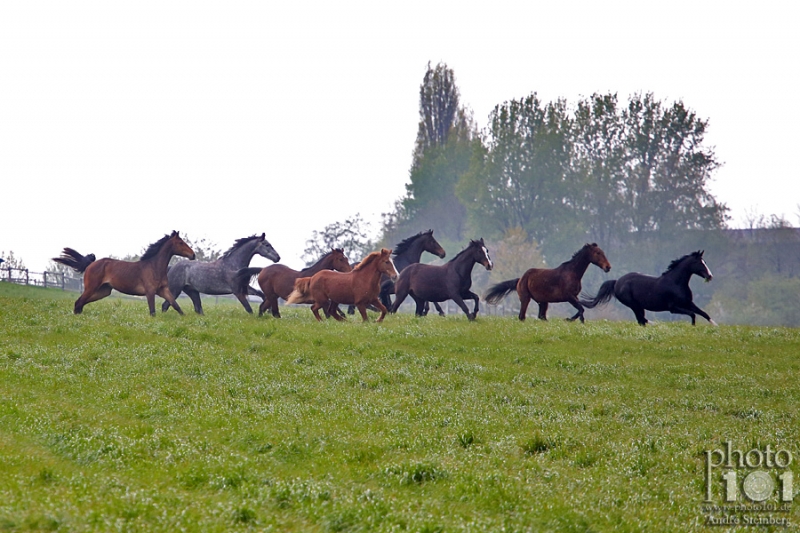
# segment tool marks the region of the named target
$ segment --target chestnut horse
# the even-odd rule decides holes
[[[309,277],[323,270],[335,270],[341,272],[350,272],[352,268],[342,249],[333,249],[311,266],[298,272],[284,265],[276,264],[261,268],[244,268],[239,270],[234,277],[232,285],[241,293],[245,293],[252,277],[258,274],[258,282],[263,294],[263,301],[259,307],[259,317],[269,308],[274,317],[281,318],[278,306],[278,298],[288,299],[294,288],[294,283],[298,278]]]
[[[52,260],[84,273],[84,291],[74,304],[74,314],[80,314],[86,304],[109,296],[113,288],[127,295],[146,296],[151,316],[156,316],[155,295],[165,298],[181,315],[183,313],[169,289],[167,274],[168,263],[173,255],[179,255],[194,260],[196,254],[179,236],[178,231],[173,231],[171,235],[167,235],[150,245],[138,261],[132,262],[106,258],[95,261],[94,253],[84,257],[72,248],[65,248],[61,256]]]
[[[521,303],[519,315],[519,320],[524,321],[531,298],[539,304],[538,319],[547,321],[546,314],[549,303],[568,302],[579,311],[568,320],[573,321],[578,318],[584,323],[584,307],[577,299],[582,287],[581,280],[587,269],[589,264],[594,264],[606,272],[610,272],[611,266],[604,253],[596,243],[584,245],[572,258],[553,269],[542,269],[532,268],[525,272],[522,277],[502,282],[491,287],[484,297],[488,303],[497,304],[509,293],[516,289]]]
[[[322,320],[319,314],[319,309],[327,310],[337,320],[346,320],[336,309],[336,304],[355,305],[358,309],[364,322],[368,321],[366,309],[369,304],[375,307],[382,313],[376,322],[381,322],[388,311],[379,299],[381,275],[385,275],[393,280],[397,278],[397,272],[391,257],[392,251],[384,248],[380,251],[372,252],[351,271],[344,273],[327,270],[321,271],[312,276],[296,279],[294,290],[286,303],[312,303],[311,310],[318,321]]]

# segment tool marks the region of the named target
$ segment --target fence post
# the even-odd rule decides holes
[[[25,269],[25,274],[26,286],[29,285],[29,270],[27,269]]]
[[[61,286],[63,292],[65,289],[65,277],[63,271],[61,274]]]
[[[44,288],[47,288],[47,271],[43,272],[43,284]]]

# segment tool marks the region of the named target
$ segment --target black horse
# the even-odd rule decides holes
[[[424,316],[426,302],[440,302],[452,299],[464,312],[470,320],[474,320],[479,310],[479,296],[470,290],[472,284],[471,273],[475,264],[480,263],[488,270],[492,269],[493,265],[483,239],[470,241],[469,245],[446,264],[440,266],[417,263],[407,266],[400,274],[395,284],[396,298],[391,312],[396,312],[409,293],[416,302],[416,316]],[[464,301],[465,298],[475,300],[474,312],[470,312]]]
[[[689,283],[691,276],[695,274],[704,278],[706,282],[711,281],[713,277],[703,258],[704,251],[697,251],[674,260],[660,277],[656,277],[635,273],[629,273],[616,280],[611,280],[602,284],[598,293],[594,298],[583,297],[579,302],[588,309],[607,302],[614,297],[633,311],[639,324],[643,326],[649,322],[645,317],[645,310],[657,312],[668,311],[674,314],[683,314],[691,317],[692,325],[695,325],[695,316],[700,315],[713,325],[717,325],[708,314],[695,305]]]

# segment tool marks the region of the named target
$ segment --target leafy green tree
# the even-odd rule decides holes
[[[358,261],[373,251],[375,245],[368,235],[370,225],[362,219],[361,215],[359,213],[343,221],[338,221],[328,225],[320,232],[314,231],[311,238],[306,241],[306,247],[303,254],[303,258],[309,266],[318,260],[321,256],[335,248],[342,248],[346,257],[351,261]]]
[[[588,240],[601,243],[609,243],[620,234],[629,230],[630,226],[625,208],[624,190],[625,186],[625,129],[618,110],[618,100],[616,95],[596,95],[578,102],[573,123],[571,164],[576,186],[574,190],[574,203],[588,231]]]
[[[578,223],[575,213],[569,169],[570,157],[570,130],[572,121],[567,112],[566,102],[562,100],[544,105],[535,93],[523,99],[507,102],[492,111],[481,148],[475,150],[470,171],[462,177],[457,188],[458,197],[467,208],[471,224],[484,236],[500,237],[509,229],[519,227],[544,247],[560,241],[575,233]]]
[[[624,194],[631,231],[657,231],[668,232],[680,229],[711,229],[724,227],[728,208],[715,200],[707,188],[712,172],[720,166],[712,149],[704,147],[703,143],[708,124],[679,101],[667,107],[655,100],[652,94],[632,96],[627,107],[621,115],[625,127],[625,171]]]
[[[394,212],[387,215],[384,220],[383,242],[394,242],[422,229],[433,228],[444,241],[462,241],[466,229],[466,210],[455,194],[455,187],[461,175],[469,169],[474,139],[478,136],[471,114],[460,105],[460,98],[453,71],[442,62],[434,68],[429,65],[420,88],[419,124],[406,195],[396,207]]]

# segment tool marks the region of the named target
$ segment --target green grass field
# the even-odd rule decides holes
[[[0,284],[0,530],[107,531],[638,531],[705,530],[705,451],[720,448],[728,440],[741,450],[785,449],[800,458],[799,330],[659,323],[643,328],[629,322],[593,321],[589,311],[587,324],[483,317],[469,324],[464,317],[389,316],[383,324],[316,322],[307,309],[285,310],[283,319],[249,317],[237,304],[208,305],[204,316],[171,312],[150,318],[145,302],[110,298],[87,306],[82,316],[71,314],[75,294]],[[800,521],[799,504],[770,516],[788,519],[793,530]],[[722,504],[722,470],[714,471],[713,500]],[[787,530],[759,526],[756,531]],[[739,482],[750,471],[739,469]]]

